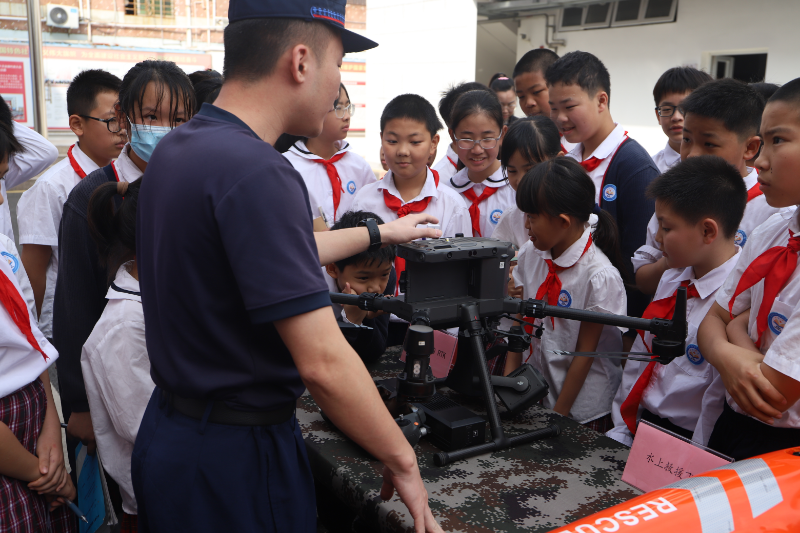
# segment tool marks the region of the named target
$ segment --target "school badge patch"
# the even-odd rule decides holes
[[[17,258],[11,254],[4,251],[0,253],[3,257],[8,263],[12,269],[13,273],[17,272],[19,268],[19,262]]]
[[[688,344],[686,350],[686,357],[691,363],[695,365],[699,365],[704,362],[704,358],[698,346],[694,344]]]
[[[768,325],[771,331],[777,335],[781,333],[787,321],[787,318],[779,313],[773,312],[768,315]]]
[[[558,300],[558,306],[563,307],[571,307],[572,302],[572,298],[569,292],[565,290],[562,290],[559,295]]]
[[[352,195],[356,192],[356,184],[353,182],[355,181],[351,181],[347,183],[346,188],[348,192]]]
[[[747,233],[740,229],[736,232],[734,239],[735,244],[741,247],[743,247],[745,244],[747,240]]]
[[[502,210],[498,209],[495,210],[490,213],[490,219],[491,223],[497,225],[500,220],[502,216],[503,212]]]
[[[613,201],[617,199],[617,189],[615,185],[611,184],[608,184],[603,186],[603,199],[607,201]]]

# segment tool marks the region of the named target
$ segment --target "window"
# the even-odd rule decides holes
[[[172,0],[125,0],[125,15],[134,15],[150,17],[174,17],[173,4]]]
[[[677,6],[677,0],[620,0],[613,2],[596,3],[581,7],[568,7],[561,10],[559,26],[559,31],[567,31],[635,25],[670,22],[674,22],[676,18]]]
[[[767,53],[755,53],[753,54],[731,55],[717,55],[712,57],[712,65],[711,72],[716,79],[725,78],[733,78],[746,83],[762,82],[765,78],[767,61]]]

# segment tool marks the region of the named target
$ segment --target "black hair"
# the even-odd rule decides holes
[[[758,92],[743,82],[729,78],[725,78],[708,82],[697,89],[684,99],[680,107],[684,115],[691,113],[720,121],[726,129],[735,133],[741,141],[757,134],[760,128],[760,122],[765,104]]]
[[[187,75],[193,86],[197,86],[197,84],[203,81],[210,79],[223,79],[223,76],[219,72],[212,69],[208,69],[204,70],[199,70]]]
[[[469,116],[476,114],[485,114],[496,122],[502,132],[504,124],[502,113],[502,107],[495,93],[491,91],[479,90],[472,90],[463,94],[456,100],[451,113],[451,123],[450,128],[455,131],[460,122]]]
[[[591,96],[595,96],[600,89],[610,95],[610,77],[608,71],[602,61],[591,53],[580,51],[575,51],[566,54],[549,66],[545,74],[546,83],[550,86],[560,83],[567,85],[577,85]]]
[[[473,90],[481,90],[490,91],[489,87],[477,82],[467,82],[452,86],[447,90],[442,93],[442,97],[438,104],[439,112],[447,128],[451,128],[451,115],[452,109],[458,97],[467,92]]]
[[[511,158],[515,152],[519,151],[524,159],[532,163],[538,163],[556,157],[561,150],[561,143],[558,129],[554,122],[548,117],[539,115],[535,116],[522,118],[516,121],[508,128],[501,147],[499,157],[503,168],[507,167]]]
[[[350,98],[349,93],[343,83],[340,83],[340,88],[339,95],[341,94],[341,91],[344,91],[349,101]],[[334,103],[334,107],[339,104],[340,100],[340,96],[338,96],[337,97]]]
[[[298,141],[305,143],[308,141],[308,137],[294,135],[285,133],[280,135],[273,146],[279,153],[285,153]],[[343,90],[349,99],[349,93],[343,83],[340,83],[340,94]],[[334,103],[334,107],[338,105],[340,101],[340,97],[337,96],[337,98]]]
[[[592,213],[597,213],[598,221],[592,236],[595,245],[600,248],[620,274],[623,280],[627,282],[628,270],[622,258],[618,228],[614,218],[608,211],[596,208],[596,189],[594,183],[580,164],[572,158],[564,157],[557,157],[535,166],[525,174],[518,187],[516,201],[518,208],[525,213],[534,214],[544,213],[551,217],[558,217],[564,213],[580,223],[586,223]]]
[[[0,97],[0,160],[17,153],[23,152],[24,148],[14,134],[14,122],[11,110],[5,98]]]
[[[779,87],[771,97],[770,96],[769,102],[785,102],[789,104],[797,105],[800,101],[800,78],[796,78]]]
[[[396,249],[394,245],[389,245],[372,252],[365,251],[340,261],[335,262],[337,267],[341,272],[347,265],[362,265],[371,266],[376,263],[379,265],[385,262],[392,263],[396,256]],[[373,213],[365,211],[349,211],[341,215],[343,216],[331,227],[331,231],[357,227],[360,222],[367,219],[372,218],[376,220],[378,225],[385,223],[379,216]]]
[[[290,48],[300,43],[307,44],[317,55],[326,53],[328,39],[337,35],[336,30],[324,22],[285,18],[255,18],[236,21],[228,25],[224,31],[224,42],[225,54],[223,66],[223,74],[226,80],[238,80],[249,83],[270,75],[274,70],[280,57]]]
[[[417,121],[423,123],[430,133],[431,137],[435,136],[443,126],[437,115],[433,106],[423,97],[415,94],[404,94],[394,98],[385,106],[380,119],[380,130],[383,132],[387,123],[391,120],[404,118]]]
[[[760,94],[765,103],[771,98],[773,94],[777,91],[780,86],[776,84],[764,82],[756,82],[754,83],[749,83],[750,87]]]
[[[559,57],[554,51],[544,48],[527,51],[516,64],[512,73],[512,78],[515,78],[522,74],[533,72],[541,72],[543,76],[547,70]]]
[[[667,94],[674,93],[684,93],[693,91],[705,83],[714,80],[708,73],[692,67],[675,67],[669,69],[662,74],[657,81],[653,90],[653,94],[656,106],[660,105],[661,101]]]
[[[194,114],[196,98],[191,82],[183,70],[172,61],[152,60],[147,60],[138,63],[127,72],[120,85],[119,92],[119,105],[122,112],[133,122],[133,118],[137,116],[141,117],[143,113],[143,100],[149,82],[156,82],[157,106],[166,98],[171,97],[172,106],[169,119],[171,124],[175,124],[178,113],[183,111],[187,120]]]
[[[136,214],[139,192],[142,178],[132,183],[118,182],[106,183],[100,186],[93,192],[88,205],[87,218],[90,233],[97,246],[98,258],[101,266],[107,269],[109,285],[114,278],[121,265],[135,258],[136,250]],[[119,207],[115,209],[117,196],[121,196],[122,200]]]
[[[506,74],[502,73],[496,73],[491,79],[489,85],[490,89],[495,92],[499,92],[514,91],[514,83]]]
[[[213,104],[219,94],[224,82],[223,77],[208,77],[193,84],[195,93],[196,101],[195,113],[198,113],[203,103]]]
[[[714,219],[718,224],[723,235],[729,239],[734,237],[743,217],[747,201],[747,189],[738,170],[721,157],[709,155],[704,155],[690,158],[679,163],[651,182],[647,189],[647,197],[667,204],[673,212],[691,224],[696,224],[705,218]]]
[[[67,90],[66,97],[68,115],[90,115],[97,105],[96,99],[98,95],[104,92],[117,93],[119,92],[121,81],[118,77],[104,70],[98,69],[84,70],[74,77]]]

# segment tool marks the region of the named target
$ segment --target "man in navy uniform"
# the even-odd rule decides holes
[[[281,133],[316,137],[338,94],[343,54],[375,47],[377,43],[344,29],[345,0],[231,0],[225,37],[224,85],[214,105],[206,104],[189,123],[169,133],[155,150],[143,179],[138,208],[137,255],[151,372],[156,388],[141,423],[132,458],[132,474],[142,532],[317,531],[313,481],[302,437],[294,415],[295,402],[306,388],[339,428],[385,465],[382,497],[389,499],[396,490],[411,512],[417,531],[441,531],[429,509],[415,455],[384,406],[365,367],[343,337],[329,309],[330,301],[321,266],[353,255],[368,248],[439,235],[439,231],[415,226],[436,220],[426,215],[413,215],[384,225],[313,234],[307,192],[300,176],[272,146]]]

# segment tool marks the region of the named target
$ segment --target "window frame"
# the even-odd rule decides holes
[[[616,18],[619,2],[615,1],[614,11],[611,19],[611,23],[610,27],[621,27],[674,22],[676,19],[678,0],[671,0],[670,14],[668,16],[660,17],[645,18],[645,14],[647,10],[648,5],[651,0],[641,0],[638,17],[634,20],[618,21],[617,23]]]
[[[670,14],[664,17],[644,18],[648,5],[651,0],[641,0],[638,17],[634,20],[615,22],[619,4],[619,0],[609,0],[605,2],[600,1],[585,5],[579,6],[568,6],[560,8],[557,19],[557,31],[561,32],[582,31],[580,30],[633,26],[652,24],[675,22],[677,17],[677,9],[679,0],[671,0]],[[605,22],[592,23],[586,24],[589,5],[610,3],[607,16]],[[581,24],[572,26],[563,26],[565,9],[581,9]]]

